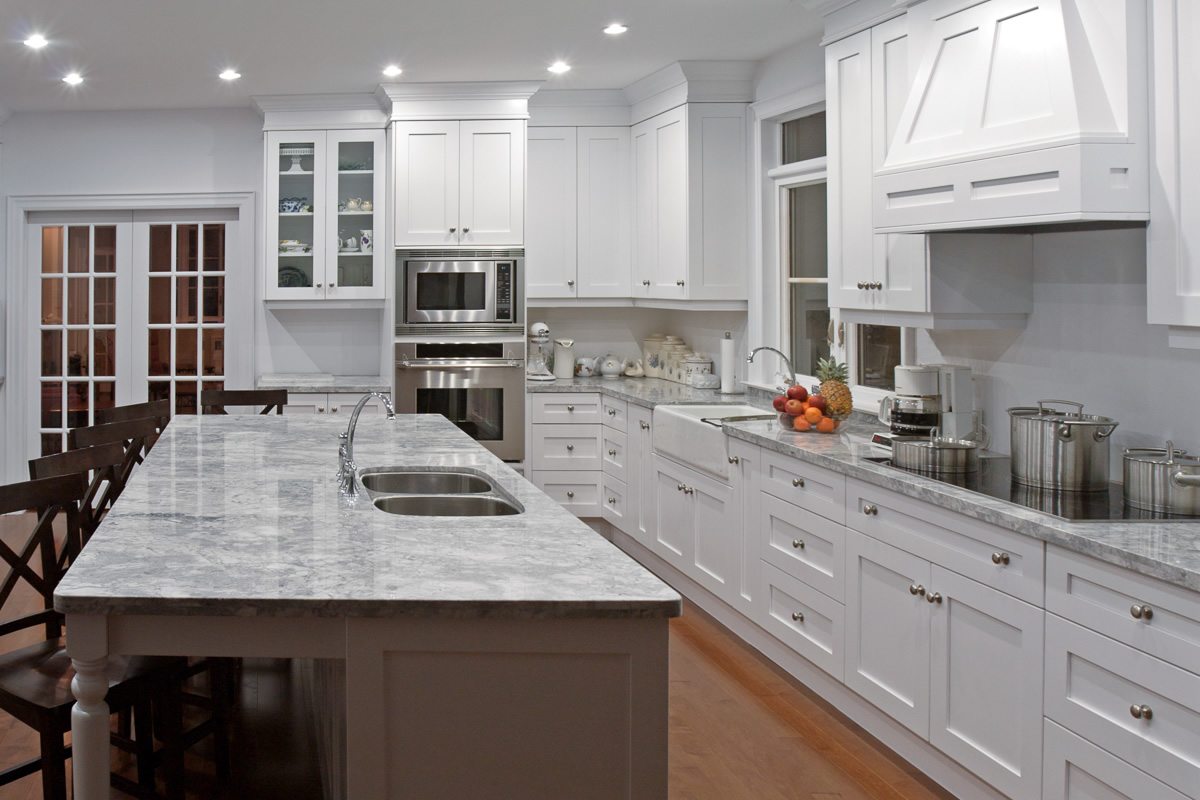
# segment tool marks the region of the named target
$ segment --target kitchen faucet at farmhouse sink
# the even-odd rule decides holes
[[[788,371],[785,377],[785,386],[790,386],[795,385],[795,371],[789,358],[777,349],[769,346],[761,346],[751,351],[746,359],[747,363],[753,363],[755,355],[762,350],[766,350],[774,353],[780,357],[784,362]]]
[[[339,493],[351,500],[357,499],[358,491],[355,473],[357,468],[353,459],[353,443],[357,421],[364,406],[373,397],[379,398],[385,406],[387,421],[395,420],[394,405],[388,396],[379,392],[371,392],[364,395],[357,403],[350,416],[347,430],[339,435],[341,442],[339,449],[339,467],[336,477],[339,481]]]

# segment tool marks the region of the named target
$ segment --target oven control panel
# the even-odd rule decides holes
[[[495,321],[500,322],[513,322],[513,288],[515,268],[513,261],[497,261],[495,271],[496,276],[495,285]]]

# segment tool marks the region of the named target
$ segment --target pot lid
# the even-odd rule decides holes
[[[1168,441],[1165,448],[1126,448],[1124,452],[1125,460],[1143,463],[1160,464],[1176,464],[1181,466],[1200,467],[1200,456],[1188,455],[1185,450],[1175,448],[1172,441]]]
[[[1036,407],[1013,407],[1006,410],[1011,417],[1034,418],[1051,422],[1072,425],[1111,425],[1115,428],[1118,423],[1114,418],[1099,415],[1083,413],[1084,404],[1068,401],[1043,399],[1038,401]],[[1050,408],[1049,405],[1072,406],[1077,410],[1069,412]]]

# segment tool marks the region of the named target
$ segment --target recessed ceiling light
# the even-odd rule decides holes
[[[548,67],[548,71],[557,74],[565,73],[571,69],[569,65],[562,61],[557,61]]]
[[[226,69],[218,75],[222,80],[229,81],[237,80],[241,77],[240,73],[232,69]]]
[[[390,65],[385,67],[383,71],[383,75],[390,77],[394,77],[399,76],[402,72],[401,68],[395,65]]]
[[[64,77],[63,81],[68,84],[74,86],[81,84],[83,79],[78,72],[71,72]]]
[[[618,35],[627,31],[628,30],[627,26],[617,23],[613,23],[604,29],[604,33],[611,35]]]
[[[44,47],[48,44],[48,40],[41,34],[34,34],[27,38],[23,43],[32,49],[40,49]]]

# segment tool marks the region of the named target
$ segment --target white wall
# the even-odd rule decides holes
[[[824,53],[818,37],[800,43],[771,55],[760,63],[754,82],[754,102],[778,97],[805,88],[824,83]]]
[[[255,336],[258,353],[258,374],[283,373],[329,373],[337,375],[375,376],[380,374],[381,356],[381,342],[391,339],[391,326],[385,330],[385,309],[355,310],[318,308],[309,309],[266,310],[261,314]],[[385,371],[385,382],[390,380]]]
[[[631,308],[528,308],[527,323],[542,321],[549,325],[552,338],[570,338],[575,340],[575,354],[577,358],[611,354],[624,359],[642,358],[643,341],[651,332],[680,335],[693,350],[712,356],[715,374],[719,372],[720,341],[726,331],[731,332],[735,342],[735,352],[745,354],[748,350],[745,337],[746,317],[744,312],[709,312]],[[739,363],[735,372],[740,380],[746,376],[743,365]]]
[[[1200,351],[1168,348],[1166,328],[1147,324],[1145,229],[1120,230],[1046,233],[1034,235],[1035,276],[1034,309],[1025,330],[990,332],[977,331],[919,332],[917,344],[920,362],[966,364],[975,369],[977,402],[981,402],[996,451],[1009,452],[1009,407],[1035,404],[1038,399],[1062,399],[1085,403],[1085,412],[1114,417],[1120,424],[1111,441],[1112,478],[1120,480],[1122,447],[1137,445],[1161,445],[1168,438],[1192,452],[1200,451]]]

